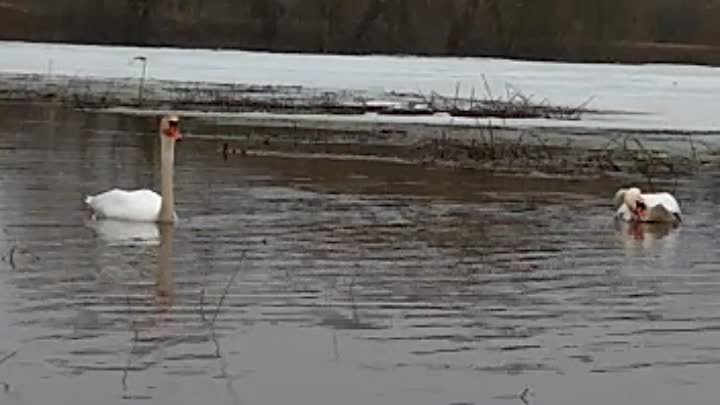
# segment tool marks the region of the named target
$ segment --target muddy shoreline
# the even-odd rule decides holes
[[[584,114],[610,114],[614,112],[590,110],[587,106],[563,107],[544,105],[531,105],[521,98],[502,105],[497,101],[438,98],[429,102],[426,95],[308,88],[297,86],[273,86],[129,79],[107,79],[25,74],[0,74],[0,101],[8,103],[29,103],[108,114],[135,116],[154,116],[170,111],[181,112],[193,137],[218,140],[217,151],[226,158],[270,154],[352,159],[384,159],[424,165],[438,165],[508,174],[542,174],[574,176],[623,175],[645,180],[675,178],[715,168],[720,156],[720,145],[714,132],[611,130],[561,125],[568,120],[581,121]],[[525,113],[531,118],[541,116],[553,124],[540,126],[507,124],[483,108],[494,108],[515,118]],[[484,115],[474,122],[470,113]],[[553,111],[561,115],[552,119],[549,115]]]
[[[439,166],[507,175],[548,175],[572,177],[617,176],[633,181],[649,182],[690,176],[717,167],[718,156],[713,146],[696,139],[692,135],[684,136],[641,133],[580,133],[547,129],[532,130],[495,125],[478,126],[432,125],[418,123],[366,122],[361,120],[337,121],[324,117],[254,114],[211,115],[200,113],[184,112],[185,124],[191,138],[214,142],[217,153],[225,159],[241,159],[247,156],[280,156],[309,158],[379,160],[427,166]],[[152,117],[168,112],[163,110],[110,109],[93,111],[102,114],[125,114]]]
[[[252,113],[246,114],[213,114],[186,111],[182,113],[191,137],[216,142],[216,151],[226,159],[271,155],[341,159],[386,160],[410,164],[433,165],[510,175],[557,175],[573,177],[602,176],[630,177],[634,181],[648,181],[689,176],[718,167],[720,155],[712,142],[713,134],[686,134],[637,131],[610,131],[563,128],[522,128],[503,125],[454,125],[369,120],[358,118],[339,119],[327,116]],[[96,113],[153,117],[172,111],[118,108],[91,110]]]

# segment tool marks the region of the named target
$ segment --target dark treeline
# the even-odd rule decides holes
[[[259,50],[345,53],[389,53],[474,56],[479,55],[581,61],[620,61],[633,62],[658,61],[720,64],[720,9],[719,0],[52,0],[0,0],[0,38],[88,43],[255,49]]]

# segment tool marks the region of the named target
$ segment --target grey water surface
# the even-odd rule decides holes
[[[679,229],[629,229],[613,224],[611,198],[619,184],[610,180],[568,180],[536,177],[498,178],[475,172],[376,162],[234,156],[224,161],[214,140],[192,138],[193,121],[184,123],[188,137],[177,147],[176,198],[180,223],[175,227],[90,221],[83,196],[115,187],[158,187],[158,146],[152,119],[39,107],[0,105],[0,251],[0,404],[358,404],[644,404],[710,403],[716,400],[720,375],[720,255],[718,248],[719,180],[709,174],[678,182],[674,188],[687,217]]]

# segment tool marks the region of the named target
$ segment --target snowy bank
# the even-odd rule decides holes
[[[655,64],[643,65],[548,63],[486,58],[445,58],[378,56],[352,56],[264,53],[256,52],[93,46],[14,42],[0,42],[0,72],[48,75],[66,75],[71,77],[104,79],[138,78],[142,75],[143,63],[133,58],[145,57],[147,79],[185,82],[228,83],[249,86],[281,86],[321,89],[335,93],[345,91],[377,94],[391,92],[429,95],[433,92],[445,97],[486,97],[489,92],[495,98],[502,97],[510,89],[518,89],[536,101],[547,100],[554,105],[579,106],[592,97],[589,107],[600,110],[628,111],[643,114],[605,115],[584,117],[582,125],[587,128],[643,129],[687,131],[716,131],[718,123],[717,113],[720,109],[720,70],[710,67]]]
[[[720,91],[720,75],[711,67],[652,65],[637,66],[547,63],[475,58],[436,58],[270,54],[249,52],[9,43],[0,43],[0,49],[7,57],[0,60],[0,100],[58,103],[96,111],[148,116],[179,109],[197,127],[217,127],[205,134],[214,139],[226,137],[225,153],[365,153],[358,147],[361,143],[369,154],[496,170],[532,170],[568,174],[599,172],[634,172],[649,176],[686,174],[715,163],[720,150],[720,135],[715,126],[715,112],[720,106],[713,92]],[[465,110],[501,107],[490,114],[461,114]],[[536,115],[515,116],[517,104]]]

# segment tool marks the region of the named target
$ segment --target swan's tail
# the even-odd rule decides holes
[[[84,201],[86,205],[87,205],[91,212],[91,214],[90,219],[94,221],[98,218],[97,217],[95,212],[95,208],[92,204],[95,197],[93,196],[86,196]]]

